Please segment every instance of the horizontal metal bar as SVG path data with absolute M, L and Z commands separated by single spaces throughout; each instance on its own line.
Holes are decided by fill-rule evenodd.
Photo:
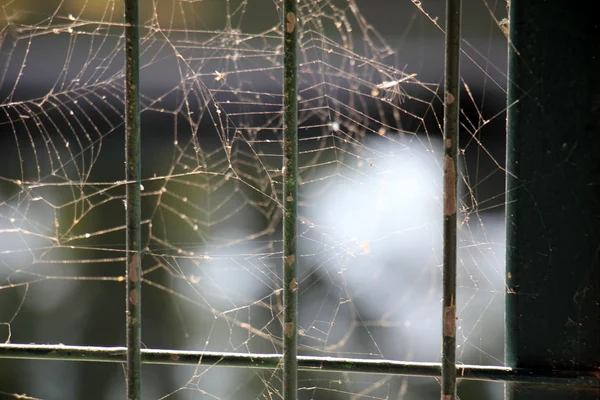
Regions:
M 566 385 L 575 388 L 600 389 L 600 370 L 584 371 L 528 369 L 514 369 L 505 367 L 466 365 L 456 365 L 457 379 L 519 383 L 530 383 L 548 385 Z M 326 357 L 298 356 L 298 369 L 306 371 L 360 373 L 431 377 L 437 378 L 441 377 L 441 363 L 408 362 L 373 359 L 357 359 Z M 142 362 L 146 364 L 191 365 L 230 367 L 241 367 L 259 369 L 273 369 L 281 367 L 282 354 L 254 354 L 238 353 L 170 350 L 142 349 Z M 126 347 L 106 347 L 22 344 L 0 344 L 0 358 L 104 362 L 122 363 L 126 361 Z

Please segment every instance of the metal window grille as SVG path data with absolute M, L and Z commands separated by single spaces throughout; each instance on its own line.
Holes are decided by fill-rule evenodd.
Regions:
M 460 87 L 461 0 L 448 0 L 446 15 L 446 56 L 444 90 L 444 215 L 443 320 L 442 363 L 427 363 L 298 356 L 297 343 L 296 213 L 298 172 L 297 127 L 297 0 L 284 0 L 281 15 L 284 56 L 284 219 L 282 267 L 284 271 L 283 304 L 284 355 L 201 352 L 143 349 L 141 343 L 141 287 L 140 140 L 140 76 L 139 0 L 125 0 L 126 129 L 127 291 L 127 347 L 112 348 L 79 346 L 8 344 L 0 345 L 0 357 L 11 358 L 126 363 L 128 399 L 142 399 L 141 364 L 194 364 L 274 369 L 283 364 L 283 399 L 297 399 L 297 370 L 335 371 L 441 377 L 441 400 L 456 399 L 456 380 L 481 380 L 507 382 L 506 392 L 509 399 L 566 398 L 591 399 L 600 396 L 600 361 L 598 233 L 599 212 L 598 179 L 600 72 L 600 30 L 592 12 L 582 7 L 577 10 L 564 1 L 553 2 L 512 0 L 510 16 L 509 59 L 510 64 L 508 122 L 508 219 L 507 336 L 506 350 L 508 367 L 457 365 L 455 357 L 457 162 L 460 100 Z M 575 207 L 589 221 L 571 227 L 567 216 Z M 540 256 L 539 248 L 548 249 L 548 243 L 536 243 L 541 228 L 554 254 Z M 527 222 L 544 214 L 544 225 Z M 557 161 L 561 163 L 560 178 L 554 168 Z M 561 114 L 558 125 L 553 126 L 555 113 Z

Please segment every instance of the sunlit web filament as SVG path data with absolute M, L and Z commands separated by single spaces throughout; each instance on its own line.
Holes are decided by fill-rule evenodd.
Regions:
M 404 92 L 399 86 L 400 83 L 408 81 L 408 80 L 417 76 L 418 74 L 414 73 L 403 77 L 397 80 L 385 81 L 377 85 L 376 88 L 381 90 L 385 90 L 383 98 L 384 100 L 389 102 L 393 101 L 397 95 L 402 102 L 404 96 Z

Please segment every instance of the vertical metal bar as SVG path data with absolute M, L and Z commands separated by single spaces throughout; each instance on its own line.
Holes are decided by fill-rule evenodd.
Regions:
M 456 278 L 457 252 L 457 183 L 458 171 L 457 167 L 459 122 L 460 68 L 460 46 L 461 0 L 447 0 L 446 5 L 444 109 L 444 167 L 443 204 L 444 212 L 443 235 L 443 289 L 442 381 L 441 400 L 454 400 L 456 396 Z
M 141 302 L 141 174 L 140 117 L 139 70 L 140 66 L 139 9 L 138 0 L 125 0 L 125 38 L 126 42 L 125 53 L 125 79 L 126 159 L 126 249 L 127 253 L 126 268 L 126 326 L 127 358 L 127 396 L 129 400 L 142 400 L 141 389 Z
M 284 95 L 283 112 L 284 129 L 283 134 L 283 202 L 284 206 L 283 231 L 284 264 L 283 283 L 284 320 L 283 373 L 283 400 L 297 400 L 297 294 L 298 285 L 296 270 L 298 260 L 296 252 L 297 240 L 297 205 L 298 159 L 297 116 L 298 107 L 297 98 L 297 0 L 284 0 L 283 7 L 284 54 L 283 59 L 283 91 Z
M 548 370 L 598 371 L 600 363 L 600 70 L 600 29 L 594 2 L 582 3 L 575 6 L 568 0 L 512 0 L 510 4 L 507 163 L 506 252 L 506 344 L 505 355 L 507 366 L 515 368 L 538 368 Z M 550 400 L 569 399 L 588 400 L 600 398 L 600 391 L 566 386 L 548 388 L 543 385 L 506 383 L 506 398 L 510 400 L 541 399 Z

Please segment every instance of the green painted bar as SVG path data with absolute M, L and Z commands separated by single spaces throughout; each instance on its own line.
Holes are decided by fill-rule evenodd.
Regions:
M 470 380 L 521 383 L 534 383 L 552 386 L 553 390 L 561 386 L 567 386 L 590 390 L 600 390 L 600 383 L 595 370 L 584 371 L 520 369 L 513 369 L 506 367 L 496 367 L 465 365 L 457 365 L 456 371 L 461 380 Z M 329 357 L 318 357 L 298 356 L 298 366 L 300 370 L 311 371 L 400 375 L 404 376 L 441 377 L 441 363 L 430 363 L 408 362 L 374 359 L 348 359 Z M 148 364 L 173 365 L 194 365 L 264 369 L 275 369 L 280 366 L 281 354 L 255 354 L 170 350 L 142 349 L 142 362 Z M 0 358 L 74 361 L 122 363 L 126 361 L 127 349 L 123 347 L 102 347 L 80 346 L 0 344 Z
M 126 332 L 127 354 L 127 399 L 132 400 L 142 400 L 141 370 L 141 220 L 141 186 L 140 95 L 139 88 L 140 84 L 139 73 L 140 64 L 139 7 L 138 0 L 125 0 L 125 88 L 126 164 L 126 273 Z
M 507 399 L 583 400 L 600 398 L 600 296 L 600 28 L 595 2 L 527 0 L 512 0 L 510 5 L 507 167 L 507 194 L 506 365 L 515 368 L 585 371 L 595 371 L 596 388 L 592 390 L 566 386 L 556 387 L 511 383 L 506 384 Z
M 297 265 L 297 196 L 298 174 L 298 157 L 297 114 L 298 110 L 297 91 L 297 33 L 298 25 L 296 0 L 284 0 L 283 5 L 282 25 L 283 33 L 283 91 L 284 95 L 283 110 L 283 197 L 282 202 L 284 206 L 283 215 L 283 316 L 284 323 L 283 330 L 283 400 L 296 400 L 298 391 L 297 384 L 297 310 L 298 296 Z
M 458 169 L 457 162 L 458 156 L 460 72 L 461 10 L 461 0 L 446 0 L 446 7 L 444 108 L 444 167 L 443 206 L 444 210 L 443 231 L 443 302 L 442 325 L 443 329 L 442 338 L 442 369 L 441 400 L 454 400 L 456 396 L 456 278 L 457 256 L 457 187 Z

